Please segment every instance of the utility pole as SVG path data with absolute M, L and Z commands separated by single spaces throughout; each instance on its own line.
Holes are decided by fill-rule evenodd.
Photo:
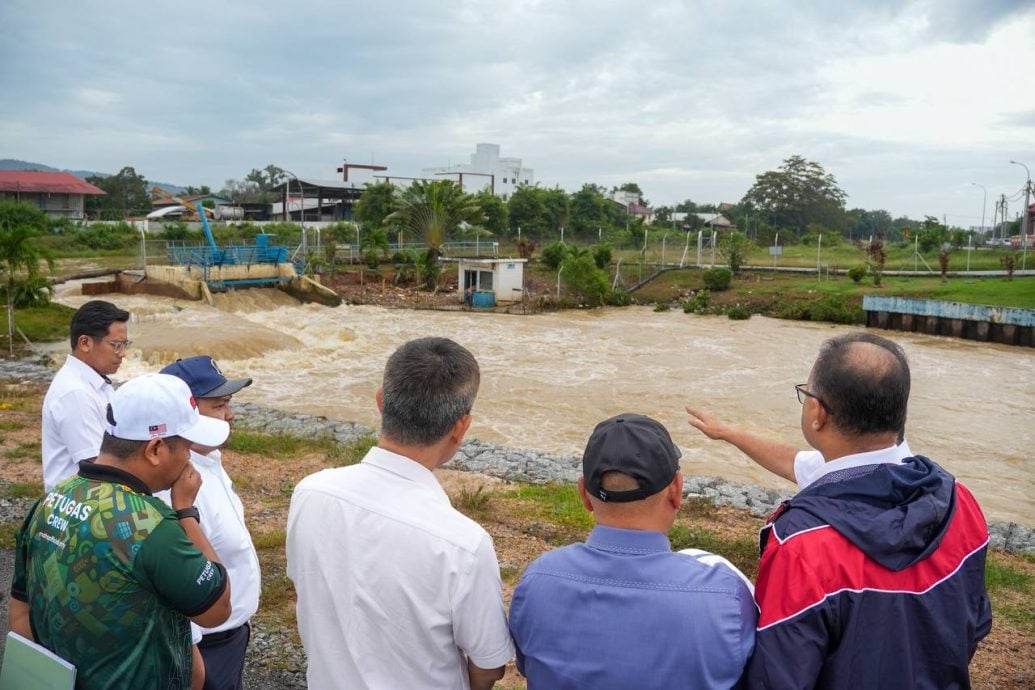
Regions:
M 1026 260 L 1026 255 L 1028 243 L 1028 235 L 1030 230 L 1029 213 L 1031 185 L 1031 177 L 1029 169 L 1025 164 L 1011 160 L 1010 163 L 1018 165 L 1024 168 L 1026 172 L 1025 191 L 1025 200 L 1022 212 L 1023 213 L 1021 226 L 1022 232 L 1022 270 L 1025 270 Z

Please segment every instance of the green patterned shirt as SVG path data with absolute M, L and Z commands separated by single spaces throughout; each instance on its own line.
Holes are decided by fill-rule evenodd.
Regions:
M 150 494 L 148 487 L 133 475 L 112 466 L 82 463 L 78 475 L 63 481 L 36 503 L 18 533 L 12 597 L 29 603 L 32 632 L 38 642 L 77 666 L 77 690 L 124 688 L 170 690 L 190 688 L 192 660 L 188 617 L 203 613 L 220 597 L 227 584 L 223 566 L 207 559 L 187 536 L 170 507 Z

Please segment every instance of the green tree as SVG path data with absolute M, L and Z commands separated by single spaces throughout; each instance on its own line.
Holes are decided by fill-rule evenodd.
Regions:
M 271 163 L 261 170 L 257 169 L 252 169 L 245 177 L 245 182 L 251 182 L 257 186 L 262 193 L 267 193 L 280 184 L 287 177 L 287 173 L 281 168 Z
M 395 186 L 386 181 L 381 183 L 367 184 L 363 192 L 355 205 L 354 212 L 355 220 L 360 223 L 361 227 L 367 231 L 378 228 L 386 228 L 386 218 L 394 212 L 397 203 Z
M 542 196 L 542 190 L 538 187 L 526 185 L 520 185 L 510 197 L 507 203 L 510 227 L 512 234 L 517 234 L 519 227 L 522 236 L 540 240 L 546 236 L 549 225 L 546 206 Z
M 414 236 L 421 237 L 427 249 L 423 256 L 422 265 L 417 268 L 422 274 L 423 288 L 431 290 L 435 289 L 440 271 L 438 263 L 442 245 L 451 233 L 458 231 L 462 224 L 479 226 L 486 220 L 477 201 L 473 196 L 464 193 L 457 183 L 447 180 L 432 181 L 415 181 L 399 195 L 395 211 L 385 220 Z
M 475 196 L 486 218 L 484 225 L 488 232 L 498 237 L 506 237 L 508 228 L 508 209 L 505 202 L 486 188 L 478 192 Z
M 853 238 L 867 239 L 871 236 L 881 232 L 886 234 L 895 227 L 891 214 L 884 210 L 868 210 L 856 208 L 847 212 L 847 219 L 849 235 Z
M 753 242 L 742 233 L 738 231 L 732 231 L 719 239 L 717 246 L 718 251 L 734 273 L 738 273 L 751 251 L 755 246 Z
M 49 284 L 40 272 L 40 262 L 45 261 L 51 269 L 54 263 L 48 253 L 34 245 L 32 240 L 47 228 L 47 217 L 43 212 L 29 204 L 0 201 L 0 268 L 5 274 L 5 296 L 7 306 L 9 353 L 13 355 L 14 329 L 13 316 L 17 297 L 21 296 L 23 303 L 49 302 Z
M 921 228 L 917 234 L 919 250 L 923 253 L 928 253 L 948 241 L 949 237 L 946 227 L 939 222 L 936 217 L 928 215 L 921 224 Z
M 803 233 L 810 223 L 818 223 L 830 228 L 842 228 L 845 222 L 844 204 L 847 197 L 832 174 L 826 172 L 820 164 L 807 160 L 800 156 L 793 156 L 784 161 L 778 170 L 766 172 L 756 176 L 756 181 L 741 201 L 752 214 L 759 213 L 768 224 L 780 227 L 794 228 L 798 233 Z
M 612 221 L 609 207 L 614 205 L 612 201 L 606 198 L 598 186 L 591 184 L 584 184 L 582 188 L 571 196 L 571 229 L 575 237 L 586 239 L 597 239 L 599 229 L 612 229 Z
M 548 190 L 541 190 L 543 203 L 551 230 L 559 235 L 561 227 L 568 228 L 571 223 L 571 199 L 563 189 L 556 187 Z
M 108 176 L 90 176 L 87 181 L 105 192 L 106 196 L 87 196 L 86 209 L 97 214 L 102 220 L 121 220 L 130 215 L 143 215 L 151 211 L 151 199 L 146 178 L 138 174 L 133 167 L 125 166 L 117 174 Z

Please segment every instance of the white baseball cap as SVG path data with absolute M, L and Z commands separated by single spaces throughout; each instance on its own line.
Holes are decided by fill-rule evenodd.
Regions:
M 141 441 L 176 436 L 204 446 L 215 447 L 225 442 L 229 435 L 230 427 L 228 422 L 200 415 L 196 401 L 187 384 L 180 378 L 166 374 L 145 374 L 123 384 L 114 393 L 108 408 L 108 432 L 116 438 Z

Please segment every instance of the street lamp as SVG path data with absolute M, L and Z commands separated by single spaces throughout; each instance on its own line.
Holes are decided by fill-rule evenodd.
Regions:
M 985 186 L 975 182 L 971 182 L 972 186 L 977 186 L 983 189 L 983 194 L 982 219 L 981 228 L 982 236 L 984 232 L 985 222 L 985 218 L 987 195 L 987 189 Z
M 1031 186 L 1031 177 L 1029 169 L 1025 164 L 1011 160 L 1010 163 L 1018 165 L 1024 168 L 1026 172 L 1025 193 L 1025 199 L 1023 211 L 1022 234 L 1022 270 L 1025 270 L 1026 258 L 1026 253 L 1030 228 L 1029 217 L 1030 219 L 1029 205 Z

